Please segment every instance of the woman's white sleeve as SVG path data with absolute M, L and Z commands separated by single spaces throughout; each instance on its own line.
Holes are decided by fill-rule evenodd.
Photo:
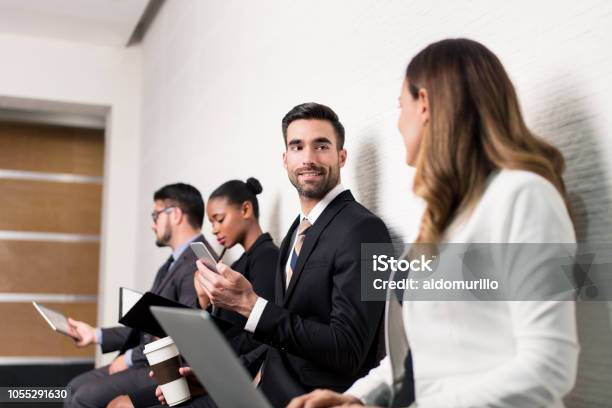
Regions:
M 387 356 L 382 359 L 377 367 L 372 368 L 366 376 L 359 379 L 344 393 L 358 398 L 366 405 L 374 405 L 389 398 L 391 394 L 392 372 L 390 365 L 389 357 Z

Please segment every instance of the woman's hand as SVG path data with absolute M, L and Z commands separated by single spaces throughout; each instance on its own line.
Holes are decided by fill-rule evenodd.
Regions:
M 194 274 L 194 285 L 198 299 L 199 304 L 202 309 L 206 310 L 211 303 L 210 300 L 198 278 L 198 272 L 197 270 Z

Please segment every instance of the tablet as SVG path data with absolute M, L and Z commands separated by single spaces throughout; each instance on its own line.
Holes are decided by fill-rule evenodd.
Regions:
M 32 303 L 35 308 L 53 330 L 57 332 L 61 333 L 73 338 L 72 334 L 71 336 L 70 326 L 66 317 L 62 313 L 39 304 L 34 301 Z

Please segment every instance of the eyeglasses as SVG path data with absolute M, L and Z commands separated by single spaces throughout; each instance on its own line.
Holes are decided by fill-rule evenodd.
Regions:
M 152 219 L 154 223 L 156 223 L 158 218 L 161 213 L 168 212 L 168 210 L 170 210 L 176 208 L 176 206 L 170 206 L 157 211 L 153 211 L 151 214 Z

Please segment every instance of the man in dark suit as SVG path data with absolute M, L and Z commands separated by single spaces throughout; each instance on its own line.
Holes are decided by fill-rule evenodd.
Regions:
M 162 296 L 179 302 L 191 307 L 196 307 L 197 297 L 194 286 L 194 277 L 196 256 L 188 247 L 191 242 L 203 242 L 214 253 L 200 231 L 203 223 L 204 205 L 200 192 L 192 186 L 180 183 L 165 186 L 154 193 L 153 221 L 152 228 L 156 236 L 156 246 L 161 247 L 169 246 L 173 253 L 158 271 L 150 291 Z M 85 323 L 70 319 L 77 346 L 82 347 L 94 343 L 100 344 L 103 353 L 120 350 L 120 355 L 108 366 L 89 371 L 74 378 L 68 385 L 72 396 L 65 406 L 72 407 L 105 407 L 113 398 L 127 393 L 132 390 L 155 384 L 148 376 L 149 368 L 146 358 L 143 353 L 144 345 L 154 340 L 152 336 L 127 327 L 94 328 Z
M 282 127 L 286 146 L 283 161 L 290 180 L 298 192 L 301 211 L 282 242 L 277 269 L 275 299 L 266 299 L 259 297 L 245 277 L 220 263 L 218 275 L 198 262 L 199 276 L 210 299 L 215 306 L 233 310 L 247 318 L 245 330 L 252 333 L 255 339 L 269 345 L 264 356 L 251 362 L 258 365 L 254 379 L 274 406 L 283 407 L 294 397 L 317 388 L 329 388 L 342 392 L 377 364 L 377 336 L 384 306 L 382 302 L 361 302 L 361 243 L 391 243 L 388 232 L 382 220 L 355 201 L 351 193 L 341 185 L 340 170 L 346 162 L 347 153 L 344 147 L 344 130 L 335 113 L 323 104 L 307 103 L 295 107 L 283 118 Z

